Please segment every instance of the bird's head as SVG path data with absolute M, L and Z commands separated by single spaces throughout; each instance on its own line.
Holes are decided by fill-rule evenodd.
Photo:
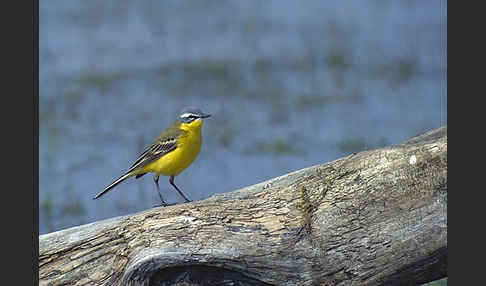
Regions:
M 199 108 L 189 107 L 185 107 L 180 113 L 178 117 L 178 118 L 181 123 L 191 125 L 189 126 L 200 127 L 202 124 L 202 120 L 203 118 L 207 118 L 211 116 L 211 114 L 206 114 L 202 112 Z

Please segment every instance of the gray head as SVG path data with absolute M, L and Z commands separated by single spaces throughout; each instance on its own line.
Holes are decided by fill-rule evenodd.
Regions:
M 211 116 L 211 114 L 206 114 L 202 112 L 199 108 L 191 107 L 187 107 L 183 108 L 178 117 L 178 118 L 181 122 L 188 123 L 200 118 L 206 118 Z

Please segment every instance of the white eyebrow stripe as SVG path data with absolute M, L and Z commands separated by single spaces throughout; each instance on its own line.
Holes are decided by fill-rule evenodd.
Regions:
M 186 118 L 192 116 L 190 115 L 195 116 L 197 117 L 197 115 L 193 113 L 183 113 L 185 114 L 181 114 L 180 117 L 182 118 Z

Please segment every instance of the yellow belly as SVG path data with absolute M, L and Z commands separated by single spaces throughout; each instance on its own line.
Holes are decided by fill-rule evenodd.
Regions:
M 153 172 L 167 176 L 177 175 L 189 166 L 197 157 L 200 151 L 202 140 L 200 129 L 201 126 L 196 126 L 199 128 L 192 128 L 183 136 L 178 139 L 178 144 L 176 149 L 166 154 L 157 160 L 147 165 L 143 168 L 143 172 Z

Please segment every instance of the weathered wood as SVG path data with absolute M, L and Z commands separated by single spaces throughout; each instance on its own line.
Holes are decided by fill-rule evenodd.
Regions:
M 415 285 L 447 276 L 447 127 L 443 127 L 412 139 L 400 145 L 362 152 L 324 164 L 307 168 L 237 191 L 215 195 L 205 200 L 168 207 L 158 207 L 137 213 L 71 228 L 39 236 L 39 273 L 41 285 L 335 285 Z

